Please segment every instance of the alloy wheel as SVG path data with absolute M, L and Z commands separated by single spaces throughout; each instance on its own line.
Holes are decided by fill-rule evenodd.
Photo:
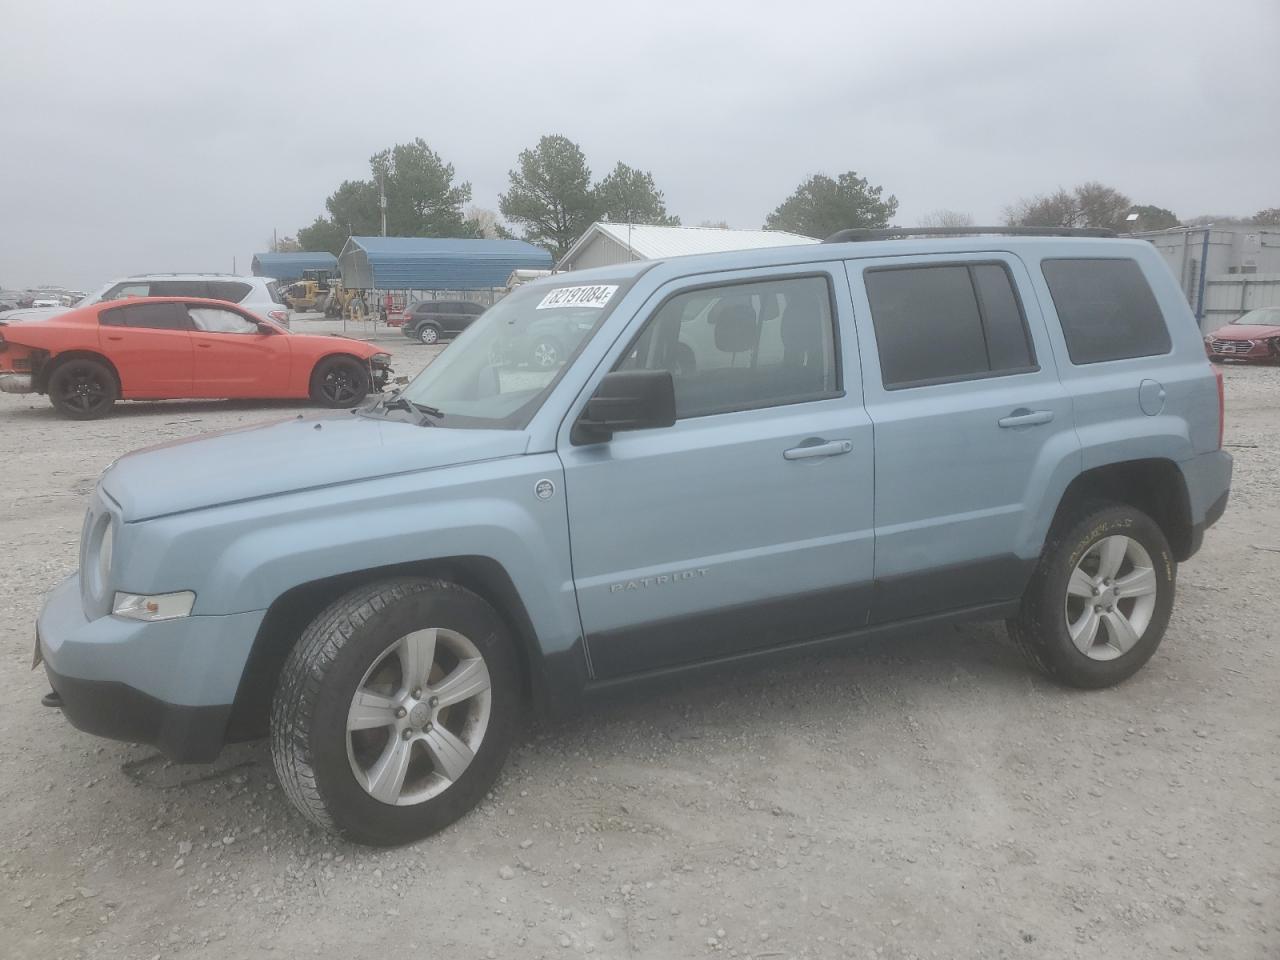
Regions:
M 348 757 L 353 775 L 368 794 L 383 803 L 402 806 L 422 803 L 442 793 L 465 773 L 480 747 L 488 727 L 492 707 L 491 680 L 484 658 L 473 642 L 459 632 L 442 628 L 427 628 L 403 636 L 386 648 L 365 674 L 351 700 L 346 724 Z
M 59 400 L 69 408 L 86 413 L 91 412 L 103 405 L 110 395 L 109 385 L 104 382 L 98 371 L 87 365 L 74 364 L 63 379 L 59 393 Z
M 327 400 L 335 404 L 343 404 L 350 403 L 358 399 L 356 384 L 349 370 L 340 366 L 331 370 L 324 376 L 321 388 Z
M 1136 539 L 1123 535 L 1112 535 L 1100 539 L 1086 550 L 1069 577 L 1065 601 L 1065 616 L 1069 634 L 1076 648 L 1091 659 L 1102 661 L 1115 659 L 1125 654 L 1139 642 L 1150 623 L 1156 606 L 1158 581 L 1149 552 Z

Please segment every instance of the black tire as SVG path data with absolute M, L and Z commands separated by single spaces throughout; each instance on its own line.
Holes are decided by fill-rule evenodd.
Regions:
M 61 416 L 77 420 L 93 420 L 107 416 L 120 396 L 120 386 L 112 369 L 104 362 L 88 358 L 70 358 L 59 363 L 50 375 L 47 390 L 52 405 Z
M 1038 567 L 1024 595 L 1019 615 L 1006 623 L 1011 637 L 1033 665 L 1053 680 L 1076 688 L 1093 689 L 1114 685 L 1132 676 L 1154 653 L 1163 638 L 1172 610 L 1175 594 L 1177 565 L 1163 531 L 1148 515 L 1128 505 L 1096 502 L 1085 505 L 1072 519 L 1050 533 Z M 1096 659 L 1084 653 L 1072 640 L 1068 622 L 1072 604 L 1101 603 L 1107 599 L 1068 601 L 1068 585 L 1078 564 L 1103 539 L 1121 534 L 1136 542 L 1149 556 L 1155 587 L 1155 604 L 1137 642 L 1124 652 L 1104 651 L 1115 659 Z M 1133 615 L 1135 599 L 1114 600 L 1112 606 L 1127 617 Z M 1105 616 L 1097 633 L 1104 648 L 1110 633 Z
M 432 323 L 424 323 L 416 330 L 416 336 L 419 341 L 426 345 L 434 345 L 440 341 L 442 337 L 441 331 L 439 327 Z
M 350 357 L 330 357 L 318 363 L 312 377 L 310 391 L 312 400 L 321 406 L 338 409 L 354 407 L 364 400 L 372 390 L 372 378 L 367 364 Z
M 307 628 L 285 662 L 271 710 L 271 746 L 274 765 L 285 794 L 309 821 L 352 841 L 381 846 L 410 843 L 443 829 L 476 806 L 495 782 L 508 753 L 521 703 L 515 652 L 504 621 L 484 599 L 459 586 L 442 580 L 404 578 L 373 583 L 353 590 L 330 605 Z M 482 655 L 490 679 L 488 720 L 482 739 L 465 769 L 441 793 L 409 805 L 397 805 L 376 800 L 356 778 L 348 752 L 347 714 L 356 690 L 370 669 L 397 639 L 430 626 L 465 634 Z

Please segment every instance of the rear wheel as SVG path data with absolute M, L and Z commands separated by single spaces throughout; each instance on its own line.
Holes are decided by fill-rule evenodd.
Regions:
M 423 344 L 430 345 L 436 344 L 440 339 L 440 329 L 434 325 L 429 323 L 424 323 L 419 329 L 417 334 L 418 338 Z
M 514 653 L 503 620 L 483 599 L 456 585 L 441 580 L 397 579 L 360 587 L 337 600 L 310 625 L 286 661 L 271 712 L 272 757 L 284 791 L 301 813 L 315 824 L 358 842 L 387 845 L 411 842 L 444 828 L 476 805 L 497 778 L 512 739 L 520 696 Z
M 119 397 L 119 386 L 112 370 L 103 362 L 87 358 L 72 358 L 59 364 L 50 376 L 47 389 L 50 400 L 56 411 L 62 416 L 79 420 L 97 419 L 107 415 Z
M 350 357 L 334 357 L 322 361 L 317 367 L 312 377 L 311 396 L 313 401 L 323 406 L 333 408 L 348 408 L 358 405 L 371 391 L 371 377 L 366 365 Z
M 1008 622 L 1010 634 L 1032 663 L 1052 678 L 1072 687 L 1091 688 L 1110 686 L 1130 677 L 1152 656 L 1161 641 L 1172 612 L 1177 566 L 1162 530 L 1149 516 L 1127 505 L 1095 504 L 1049 540 L 1036 573 L 1026 591 L 1019 615 Z

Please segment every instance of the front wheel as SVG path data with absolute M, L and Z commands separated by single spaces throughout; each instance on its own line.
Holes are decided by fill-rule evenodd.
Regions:
M 482 598 L 452 583 L 428 579 L 397 579 L 366 585 L 341 597 L 315 619 L 287 658 L 271 712 L 272 759 L 285 793 L 307 820 L 354 841 L 378 845 L 405 844 L 441 830 L 474 807 L 495 782 L 512 740 L 519 699 L 515 655 L 502 617 Z
M 72 358 L 59 364 L 50 376 L 47 389 L 50 400 L 56 411 L 64 417 L 79 420 L 90 420 L 105 417 L 119 397 L 120 391 L 115 375 L 105 363 L 88 358 Z
M 1019 615 L 1008 622 L 1011 637 L 1038 669 L 1068 686 L 1101 689 L 1129 678 L 1152 656 L 1161 641 L 1171 615 L 1176 583 L 1176 563 L 1161 528 L 1146 514 L 1127 505 L 1095 504 L 1062 530 L 1052 534 L 1023 600 Z
M 311 396 L 313 401 L 323 406 L 333 408 L 348 408 L 356 406 L 371 392 L 371 378 L 368 366 L 350 357 L 334 357 L 322 361 L 317 367 L 312 377 Z

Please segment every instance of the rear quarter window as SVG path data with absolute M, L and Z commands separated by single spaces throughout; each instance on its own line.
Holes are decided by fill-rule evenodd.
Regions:
M 1155 297 L 1137 262 L 1130 259 L 1053 259 L 1043 261 L 1041 267 L 1058 315 L 1071 362 L 1078 365 L 1166 354 L 1172 349 L 1169 332 Z
M 211 299 L 215 299 L 233 303 L 240 303 L 246 298 L 252 289 L 250 284 L 237 281 L 214 280 L 206 282 L 208 291 L 206 296 Z

